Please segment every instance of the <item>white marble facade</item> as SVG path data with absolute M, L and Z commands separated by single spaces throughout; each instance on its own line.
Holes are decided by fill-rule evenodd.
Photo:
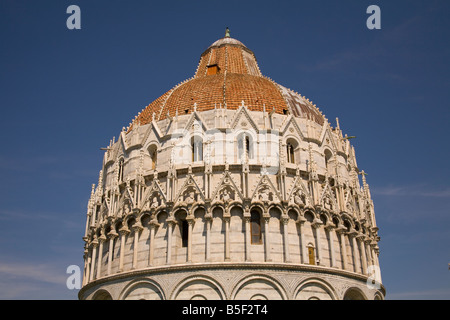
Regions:
M 117 141 L 113 139 L 106 150 L 97 186 L 93 186 L 88 206 L 85 236 L 85 262 L 83 286 L 79 294 L 80 299 L 384 299 L 385 290 L 381 283 L 378 258 L 378 237 L 373 204 L 364 173 L 357 166 L 354 147 L 340 129 L 338 119 L 334 129 L 326 119 L 323 125 L 304 117 L 260 111 L 250 111 L 243 100 L 238 110 L 227 110 L 216 106 L 210 110 L 180 115 L 143 125 L 135 121 L 131 130 L 123 129 Z

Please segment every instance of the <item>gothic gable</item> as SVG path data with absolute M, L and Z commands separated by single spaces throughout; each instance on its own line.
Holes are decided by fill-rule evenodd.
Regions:
M 264 203 L 268 203 L 270 202 L 275 203 L 279 203 L 282 201 L 282 197 L 273 184 L 267 174 L 263 174 L 260 179 L 256 186 L 252 195 L 252 201 L 256 201 Z
M 322 193 L 320 197 L 320 204 L 326 209 L 330 211 L 333 211 L 337 210 L 337 204 L 336 199 L 334 193 L 329 184 L 327 180 L 322 190 Z
M 213 203 L 216 202 L 220 202 L 227 203 L 232 201 L 237 200 L 243 201 L 243 196 L 240 190 L 230 175 L 228 171 L 225 171 L 220 181 L 214 191 L 211 197 Z
M 141 206 L 140 210 L 146 210 L 155 209 L 166 204 L 167 200 L 166 196 L 160 185 L 159 181 L 157 180 L 153 180 L 150 186 L 146 189 Z
M 203 192 L 195 180 L 193 174 L 188 174 L 188 175 L 184 183 L 180 189 L 175 199 L 175 206 L 180 205 L 180 206 L 187 205 L 191 205 L 197 202 L 205 202 L 205 197 Z
M 235 129 L 238 127 L 244 128 L 244 129 L 249 127 L 253 129 L 256 133 L 257 132 L 259 131 L 258 127 L 254 121 L 247 108 L 244 104 L 243 100 L 242 103 L 238 110 L 237 110 L 233 119 L 230 123 L 230 128 Z
M 281 135 L 284 136 L 291 134 L 295 134 L 295 133 L 302 139 L 300 140 L 304 140 L 304 136 L 300 128 L 292 115 L 289 115 L 285 122 L 280 129 Z
M 302 180 L 300 176 L 296 176 L 294 183 L 293 181 L 293 186 L 289 194 L 288 199 L 289 203 L 299 205 L 300 207 L 307 206 L 311 205 L 313 202 L 310 194 L 307 187 L 305 185 Z

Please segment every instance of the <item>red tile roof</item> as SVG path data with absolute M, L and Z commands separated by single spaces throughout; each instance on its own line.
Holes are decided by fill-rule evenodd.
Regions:
M 247 48 L 239 41 L 233 38 L 225 37 L 215 42 L 202 54 L 194 77 L 176 86 L 148 105 L 138 116 L 135 121 L 142 125 L 151 122 L 154 114 L 156 120 L 166 119 L 168 113 L 172 118 L 178 110 L 179 115 L 192 112 L 196 103 L 198 112 L 226 106 L 230 110 L 238 109 L 243 101 L 250 111 L 263 111 L 264 105 L 268 113 L 274 109 L 276 113 L 284 114 L 288 111 L 297 117 L 306 117 L 322 125 L 324 121 L 324 117 L 316 107 L 311 102 L 300 95 L 288 89 L 261 75 L 256 59 L 252 51 Z M 219 67 L 207 73 L 208 66 L 217 65 Z

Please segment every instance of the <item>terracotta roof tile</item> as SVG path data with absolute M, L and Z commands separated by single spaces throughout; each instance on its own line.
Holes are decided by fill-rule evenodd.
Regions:
M 240 42 L 231 38 L 224 38 L 217 41 L 202 54 L 194 77 L 176 86 L 154 101 L 141 112 L 136 120 L 142 125 L 152 122 L 153 112 L 156 120 L 166 119 L 167 114 L 174 118 L 177 108 L 179 115 L 192 112 L 196 102 L 198 111 L 210 110 L 225 104 L 231 110 L 238 109 L 242 102 L 252 111 L 263 111 L 264 105 L 268 113 L 274 109 L 276 113 L 283 114 L 289 111 L 296 117 L 306 117 L 315 121 L 321 125 L 324 121 L 324 117 L 314 105 L 299 94 L 288 89 L 261 75 L 256 59 L 252 51 L 247 48 Z M 207 67 L 215 64 L 219 67 L 218 71 L 207 73 Z

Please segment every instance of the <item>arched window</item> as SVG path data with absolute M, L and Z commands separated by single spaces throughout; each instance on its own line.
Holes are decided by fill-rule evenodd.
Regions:
M 119 166 L 118 171 L 118 181 L 119 183 L 125 181 L 123 180 L 124 176 L 124 160 L 122 157 L 119 161 L 118 166 Z
M 182 247 L 187 247 L 188 245 L 188 238 L 189 234 L 188 229 L 189 228 L 188 223 L 186 219 L 182 219 L 184 220 L 181 220 L 181 224 L 180 227 L 181 229 Z
M 245 136 L 245 145 L 247 154 L 250 160 L 251 159 L 253 158 L 253 154 L 252 150 L 253 150 L 251 143 L 251 142 L 248 136 Z
M 331 151 L 327 149 L 326 151 L 325 149 L 325 166 L 328 170 L 328 165 L 330 160 L 332 156 L 332 155 Z
M 309 263 L 310 265 L 314 265 L 316 264 L 315 261 L 315 253 L 314 248 L 311 244 L 309 247 L 308 245 L 308 251 Z
M 297 140 L 293 138 L 288 138 L 286 142 L 286 159 L 287 163 L 293 163 L 291 164 L 300 163 L 300 151 L 299 144 Z
M 244 155 L 244 149 L 246 153 L 248 158 L 249 159 L 253 159 L 254 154 L 253 149 L 253 141 L 250 136 L 245 133 L 242 133 L 238 138 L 238 160 L 242 160 Z
M 151 145 L 149 149 L 149 153 L 151 160 L 151 169 L 154 170 L 156 169 L 157 163 L 157 147 L 155 145 Z
M 192 162 L 202 161 L 203 159 L 203 142 L 202 138 L 198 136 L 194 136 L 191 140 L 192 156 Z
M 251 226 L 250 224 L 251 230 L 251 243 L 254 244 L 262 244 L 261 216 L 259 212 L 255 210 L 252 210 L 251 213 Z
M 286 149 L 287 161 L 289 163 L 295 163 L 294 149 L 294 145 L 293 147 L 292 143 L 288 142 L 286 146 L 287 151 Z

